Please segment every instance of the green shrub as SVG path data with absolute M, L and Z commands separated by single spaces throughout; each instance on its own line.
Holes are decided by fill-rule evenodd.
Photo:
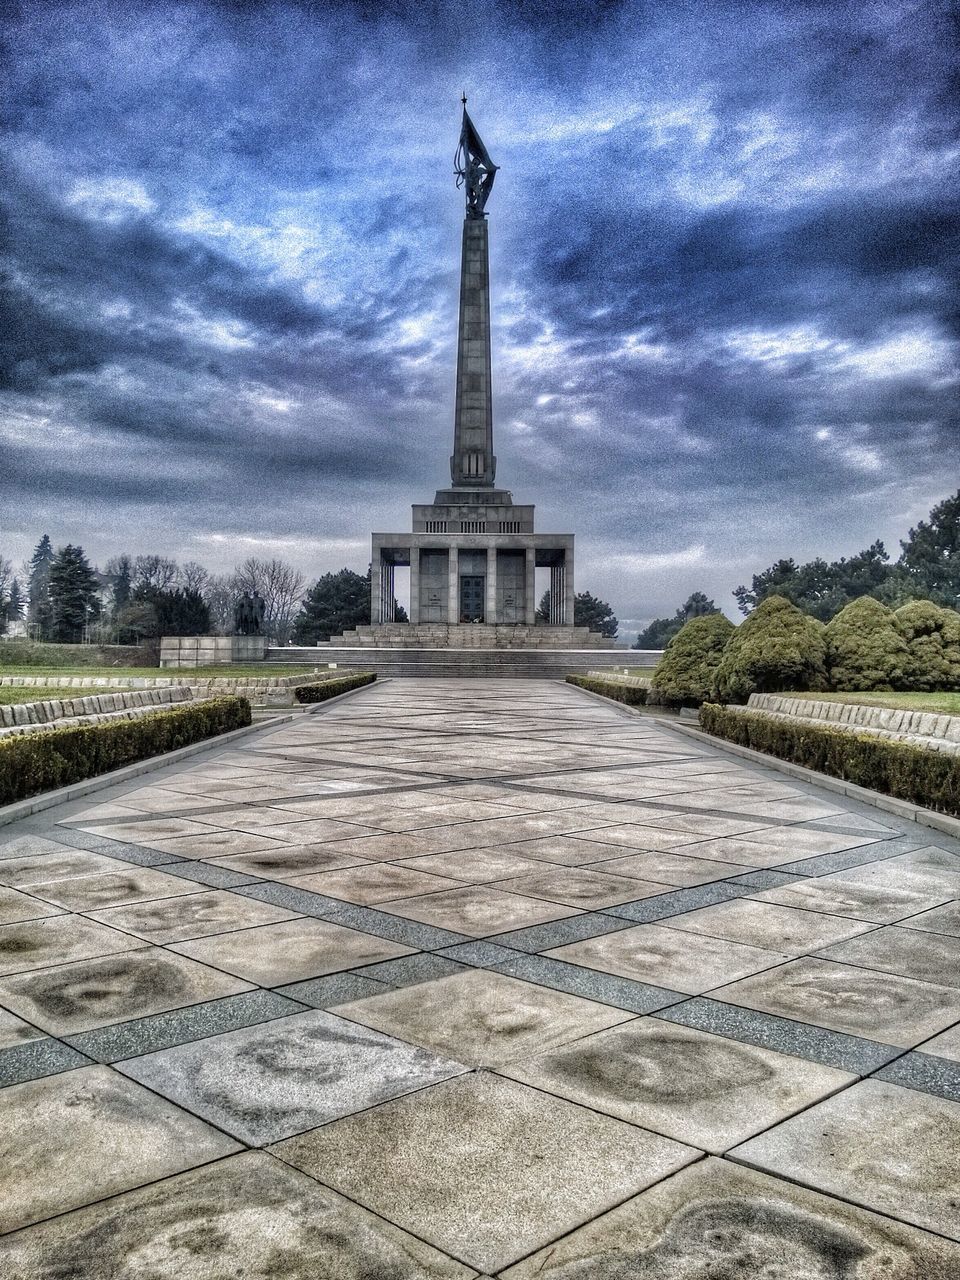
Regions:
M 803 612 L 784 597 L 770 595 L 734 630 L 716 670 L 714 696 L 722 702 L 745 702 L 753 692 L 778 692 L 788 690 L 826 690 L 828 686 L 825 662 L 826 650 L 823 624 Z
M 376 679 L 376 674 L 368 672 L 361 672 L 348 675 L 325 679 L 296 686 L 294 692 L 297 702 L 303 704 L 320 703 L 347 691 L 370 684 Z
M 566 682 L 628 705 L 645 705 L 648 694 L 647 687 L 618 682 L 614 677 L 610 679 L 575 675 L 567 675 Z
M 903 688 L 920 691 L 960 691 L 960 613 L 952 609 L 936 605 L 929 600 L 909 602 L 896 611 L 896 617 L 909 650 Z
M 893 739 L 885 739 L 836 727 L 799 724 L 707 703 L 700 710 L 700 726 L 710 734 L 920 806 L 960 816 L 960 758 Z
M 652 687 L 665 703 L 697 707 L 711 696 L 717 668 L 735 627 L 721 612 L 692 618 L 670 640 L 663 656 L 654 673 Z
M 250 704 L 246 699 L 232 696 L 210 699 L 132 718 L 46 730 L 0 738 L 0 804 L 8 804 L 53 788 L 64 786 L 251 724 Z
M 838 691 L 863 691 L 899 689 L 903 687 L 909 659 L 908 648 L 893 611 L 876 599 L 865 596 L 851 601 L 826 625 L 827 664 L 830 687 Z

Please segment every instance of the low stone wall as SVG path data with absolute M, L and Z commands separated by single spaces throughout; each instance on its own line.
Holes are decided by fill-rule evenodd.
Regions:
M 843 728 L 880 737 L 900 740 L 950 754 L 960 754 L 960 717 L 936 713 L 815 699 L 799 699 L 776 694 L 752 694 L 744 711 L 794 721 Z
M 172 711 L 194 701 L 188 697 L 156 703 L 150 703 L 111 710 L 89 712 L 52 717 L 44 721 L 36 720 L 0 727 L 0 739 L 11 736 L 62 728 L 84 726 L 125 719 L 134 719 L 149 713 Z M 38 706 L 51 707 L 59 704 L 19 704 L 15 709 L 20 711 L 27 707 L 31 712 Z M 82 701 L 105 701 L 105 699 L 83 699 Z M 4 711 L 14 709 L 3 707 Z
M 612 670 L 601 671 L 597 670 L 591 670 L 587 672 L 589 678 L 600 679 L 647 689 L 651 688 L 652 680 L 648 677 L 640 677 L 626 674 Z
M 165 668 L 187 668 L 264 661 L 267 652 L 268 638 L 264 636 L 192 636 L 162 637 L 160 644 L 160 667 Z
M 105 693 L 66 699 L 48 700 L 0 706 L 0 729 L 45 725 L 55 722 L 59 723 L 68 718 L 78 718 L 143 708 L 154 709 L 158 706 L 182 703 L 193 699 L 192 691 L 185 686 L 168 688 Z

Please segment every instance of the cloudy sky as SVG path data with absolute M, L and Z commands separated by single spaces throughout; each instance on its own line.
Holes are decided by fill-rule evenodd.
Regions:
M 587 3 L 583 0 L 313 3 L 42 3 L 4 3 L 5 314 L 0 323 L 0 552 L 19 563 L 46 529 L 56 544 L 79 541 L 99 563 L 120 551 L 159 551 L 224 571 L 249 554 L 285 556 L 311 576 L 346 565 L 365 571 L 369 530 L 409 528 L 409 506 L 449 481 L 461 199 L 452 178 L 461 88 L 500 172 L 490 204 L 497 481 L 538 506 L 538 528 L 577 533 L 579 588 L 597 592 L 635 626 L 702 588 L 735 614 L 730 590 L 781 555 L 837 557 L 882 536 L 890 546 L 958 483 L 957 31 L 947 3 Z

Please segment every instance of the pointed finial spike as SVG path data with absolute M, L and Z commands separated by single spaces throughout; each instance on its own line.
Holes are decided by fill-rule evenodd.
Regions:
M 465 108 L 467 102 L 467 98 L 464 89 L 462 91 L 461 102 Z

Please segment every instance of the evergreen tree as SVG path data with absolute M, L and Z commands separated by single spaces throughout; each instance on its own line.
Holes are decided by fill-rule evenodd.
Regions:
M 960 691 L 960 613 L 925 600 L 909 602 L 896 611 L 896 620 L 908 646 L 908 659 L 903 688 L 920 691 Z
M 574 625 L 587 628 L 608 638 L 616 638 L 619 623 L 613 612 L 612 606 L 587 592 L 575 594 L 574 601 Z M 538 623 L 549 624 L 551 594 L 549 589 L 541 598 L 534 617 Z
M 197 589 L 177 589 L 173 591 L 157 591 L 152 600 L 156 616 L 156 636 L 207 635 L 211 629 L 210 610 Z
M 49 535 L 44 532 L 29 561 L 28 599 L 27 620 L 35 630 L 37 639 L 45 640 L 50 638 L 52 626 L 52 615 L 49 584 L 50 570 L 54 557 L 54 553 Z
M 107 564 L 107 572 L 113 575 L 112 600 L 112 606 L 114 614 L 128 604 L 132 590 L 133 564 L 130 555 L 123 554 Z
M 864 595 L 874 595 L 881 590 L 894 571 L 888 563 L 889 557 L 882 542 L 878 541 L 854 556 L 829 563 L 819 557 L 798 566 L 793 559 L 782 559 L 752 578 L 751 588 L 740 585 L 733 592 L 742 613 L 747 614 L 765 599 L 775 595 L 788 599 L 803 611 L 825 622 L 852 600 Z
M 720 613 L 714 601 L 701 592 L 694 592 L 677 610 L 673 618 L 655 618 L 638 636 L 633 649 L 656 649 L 665 648 L 671 639 L 693 618 Z
M 652 678 L 652 687 L 669 703 L 691 706 L 699 705 L 711 698 L 716 672 L 728 642 L 735 631 L 734 626 L 720 611 L 691 618 L 670 640 Z
M 8 622 L 22 621 L 25 613 L 26 601 L 18 577 L 15 576 L 12 581 L 6 608 Z
M 344 568 L 337 572 L 324 574 L 307 593 L 300 612 L 294 622 L 294 642 L 301 644 L 314 644 L 369 622 L 371 602 L 370 577 Z
M 12 570 L 11 562 L 0 555 L 0 636 L 6 632 L 8 621 L 11 616 L 10 611 L 10 596 L 15 578 L 11 584 Z
M 745 702 L 752 692 L 823 690 L 828 688 L 826 668 L 826 647 L 823 624 L 803 612 L 783 596 L 769 596 L 736 628 L 726 647 L 716 671 L 715 694 L 719 701 Z
M 915 595 L 954 609 L 960 600 L 960 491 L 931 509 L 928 522 L 921 521 L 901 543 L 902 552 L 898 565 L 905 575 Z
M 81 547 L 68 544 L 57 552 L 50 566 L 49 575 L 50 629 L 53 640 L 66 643 L 79 643 L 83 638 L 85 626 L 99 614 L 97 578 Z
M 827 664 L 831 687 L 839 691 L 865 691 L 898 689 L 903 687 L 909 662 L 909 651 L 895 615 L 887 606 L 869 597 L 860 597 L 844 607 L 826 626 Z

